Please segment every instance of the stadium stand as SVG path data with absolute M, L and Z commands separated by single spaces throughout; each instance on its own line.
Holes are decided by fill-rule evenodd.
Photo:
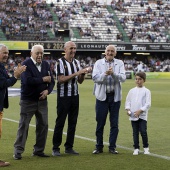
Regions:
M 143 42 L 160 43 L 169 42 L 170 39 L 168 29 L 170 23 L 169 18 L 170 13 L 169 10 L 169 5 L 163 3 L 159 3 L 159 1 L 152 1 L 150 2 L 142 0 L 141 1 L 135 0 L 113 0 L 110 5 L 102 5 L 96 1 L 89 1 L 88 3 L 81 1 L 75 1 L 63 3 L 55 3 L 53 8 L 56 8 L 56 14 L 60 20 L 64 19 L 70 23 L 70 28 L 73 33 L 71 40 L 76 41 L 97 41 L 125 42 Z
M 142 3 L 142 1 L 139 2 L 141 3 L 126 3 L 122 4 L 116 3 L 114 6 L 112 3 L 112 8 L 116 11 L 116 15 L 117 15 L 124 29 L 129 36 L 131 42 L 152 42 L 152 43 L 156 42 L 160 42 L 164 43 L 165 42 L 169 42 L 169 33 L 167 30 L 170 24 L 169 19 L 170 13 L 169 11 L 170 7 L 166 4 L 159 4 L 154 2 L 148 3 Z
M 55 37 L 50 35 L 49 32 L 51 32 L 52 25 L 53 23 L 53 19 L 48 6 L 45 1 L 39 2 L 40 1 L 30 0 L 26 1 L 22 0 L 4 0 L 0 3 L 4 5 L 0 7 L 4 9 L 2 9 L 0 13 L 1 22 L 1 26 L 0 37 L 2 33 L 3 32 L 7 40 L 17 40 L 28 41 L 32 40 L 36 41 L 57 40 Z
M 59 21 L 63 20 L 68 21 L 70 25 L 70 29 L 73 33 L 72 37 L 71 35 L 71 40 L 76 41 L 100 41 L 121 41 L 121 39 L 117 39 L 117 34 L 121 34 L 120 33 L 115 24 L 113 14 L 108 11 L 106 6 L 101 5 L 92 1 L 88 3 L 78 2 L 74 1 L 71 3 L 65 3 L 61 5 L 60 4 L 60 3 L 55 4 L 53 8 L 56 12 L 57 17 L 58 15 Z
M 149 2 L 145 0 L 112 0 L 110 5 L 101 4 L 97 1 L 89 0 L 88 2 L 78 1 L 61 2 L 53 1 L 48 5 L 45 0 L 30 0 L 26 1 L 22 0 L 1 0 L 0 11 L 0 23 L 1 27 L 0 32 L 0 39 L 5 40 L 41 41 L 66 41 L 70 39 L 74 41 L 93 42 L 97 41 L 98 42 L 144 42 L 159 43 L 170 42 L 170 37 L 169 30 L 170 22 L 169 18 L 170 14 L 170 7 L 168 3 L 161 3 L 158 1 Z M 59 34 L 59 28 L 53 23 L 59 23 L 61 22 L 68 23 L 68 33 L 65 39 L 62 34 Z

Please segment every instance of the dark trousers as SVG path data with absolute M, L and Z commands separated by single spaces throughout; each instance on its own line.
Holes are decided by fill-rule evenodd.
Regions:
M 109 145 L 109 149 L 115 149 L 116 147 L 116 142 L 118 134 L 119 129 L 118 128 L 119 111 L 121 102 L 120 101 L 116 102 L 114 102 L 114 95 L 107 95 L 107 97 L 105 101 L 101 101 L 97 99 L 96 100 L 96 119 L 97 123 L 96 132 L 96 142 L 97 140 L 96 147 L 98 149 L 102 149 L 104 145 L 103 144 L 103 134 L 104 128 L 106 121 L 108 112 L 110 113 L 109 117 L 110 121 L 110 128 Z
M 133 131 L 133 137 L 134 145 L 133 145 L 135 149 L 139 149 L 140 148 L 139 143 L 139 132 L 140 132 L 142 139 L 144 149 L 145 147 L 146 149 L 149 145 L 148 142 L 147 127 L 147 121 L 142 119 L 137 120 L 139 121 L 131 121 L 131 123 Z
M 20 103 L 21 109 L 19 125 L 18 129 L 17 136 L 16 140 L 14 144 L 14 152 L 15 154 L 20 153 L 22 154 L 24 152 L 25 148 L 25 146 L 28 134 L 29 126 L 29 124 L 33 116 L 35 115 L 36 121 L 36 142 L 34 146 L 34 153 L 43 153 L 44 151 L 47 137 L 48 129 L 48 111 L 47 100 L 37 101 L 29 101 L 21 100 Z
M 65 149 L 69 149 L 73 147 L 74 141 L 75 132 L 76 128 L 77 121 L 79 109 L 79 95 L 76 96 L 62 97 L 58 97 L 57 104 L 57 115 L 56 124 L 54 129 L 53 140 L 53 150 L 60 150 L 59 147 L 61 145 L 62 141 L 62 137 L 64 125 L 68 114 L 68 125 L 66 141 L 64 145 L 65 147 Z

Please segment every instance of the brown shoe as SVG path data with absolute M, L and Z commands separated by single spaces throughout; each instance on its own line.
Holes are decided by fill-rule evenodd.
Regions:
M 1 160 L 0 161 L 0 167 L 3 167 L 11 165 L 10 164 L 9 162 L 5 162 Z

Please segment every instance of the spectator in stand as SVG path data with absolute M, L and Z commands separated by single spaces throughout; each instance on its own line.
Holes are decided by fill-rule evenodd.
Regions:
M 140 62 L 139 62 L 138 66 L 137 64 L 136 72 L 144 72 L 145 70 L 144 69 L 144 65 L 142 61 Z
M 107 34 L 111 34 L 111 31 L 109 27 L 107 30 Z
M 55 38 L 56 37 L 58 36 L 58 28 L 56 26 L 54 30 L 55 34 Z

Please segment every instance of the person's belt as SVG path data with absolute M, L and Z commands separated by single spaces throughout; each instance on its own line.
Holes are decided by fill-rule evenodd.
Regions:
M 108 96 L 113 96 L 114 94 L 114 90 L 113 92 L 107 93 L 105 94 Z

